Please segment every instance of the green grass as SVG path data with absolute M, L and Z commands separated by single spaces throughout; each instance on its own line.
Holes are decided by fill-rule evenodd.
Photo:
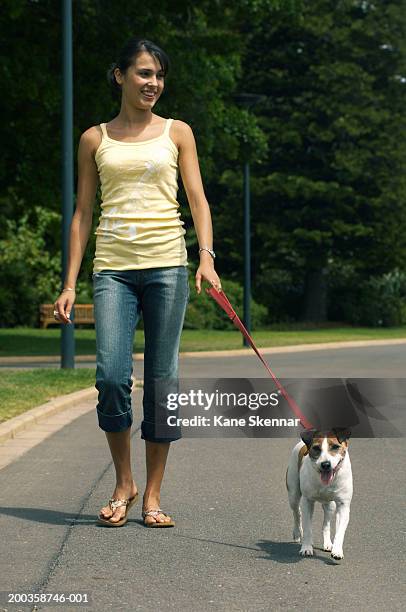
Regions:
M 406 338 L 406 327 L 377 328 L 341 326 L 305 327 L 297 324 L 288 328 L 271 329 L 254 331 L 252 335 L 258 347 L 274 347 L 337 341 Z M 60 339 L 61 333 L 59 328 L 42 329 L 18 327 L 10 329 L 4 328 L 0 330 L 0 356 L 43 356 L 60 354 Z M 243 348 L 241 332 L 232 328 L 226 331 L 208 330 L 183 330 L 180 351 L 197 351 L 235 349 Z M 75 329 L 75 355 L 95 355 L 96 348 L 95 337 L 95 329 Z M 134 352 L 142 354 L 144 347 L 144 336 L 142 330 L 137 330 L 135 335 Z
M 35 369 L 27 369 L 20 371 L 8 369 L 0 369 L 0 422 L 4 421 L 18 415 L 55 397 L 73 392 L 88 387 L 95 386 L 95 369 L 90 368 L 70 369 L 42 368 Z

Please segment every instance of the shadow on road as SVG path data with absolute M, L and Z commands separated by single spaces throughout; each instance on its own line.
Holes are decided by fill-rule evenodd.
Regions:
M 76 525 L 93 523 L 96 519 L 96 515 L 85 515 L 76 513 L 62 512 L 51 510 L 26 507 L 0 507 L 0 514 L 31 521 L 39 523 L 43 523 L 53 525 Z
M 329 557 L 325 557 L 328 553 L 319 548 L 314 547 L 314 556 L 311 558 L 302 558 L 299 554 L 300 545 L 298 543 L 290 542 L 284 542 L 268 540 L 263 540 L 258 542 L 258 548 L 264 552 L 269 560 L 282 564 L 284 563 L 289 564 L 301 562 L 309 562 L 316 561 L 321 562 L 327 565 L 341 565 Z M 318 554 L 318 551 L 323 554 Z

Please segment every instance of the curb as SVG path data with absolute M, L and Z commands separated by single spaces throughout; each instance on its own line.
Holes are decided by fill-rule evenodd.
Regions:
M 400 339 L 364 340 L 321 343 L 313 343 L 294 345 L 290 345 L 278 347 L 257 347 L 260 352 L 265 355 L 322 350 L 326 350 L 346 348 L 360 348 L 374 346 L 397 345 L 406 344 L 406 337 Z M 185 357 L 214 357 L 235 356 L 253 354 L 253 348 L 243 348 L 245 349 L 229 350 L 186 352 L 180 353 L 180 358 Z
M 97 390 L 94 386 L 90 388 L 84 389 L 62 396 L 57 397 L 39 406 L 33 408 L 22 414 L 12 418 L 0 424 L 0 443 L 4 442 L 9 439 L 15 438 L 17 433 L 27 428 L 34 423 L 38 423 L 48 417 L 56 414 L 82 401 L 93 399 L 97 397 Z
M 394 339 L 360 340 L 327 342 L 323 343 L 311 343 L 295 345 L 288 345 L 277 347 L 258 347 L 259 351 L 265 354 L 274 354 L 309 351 L 316 350 L 327 350 L 345 348 L 359 348 L 375 346 L 385 346 L 406 344 L 406 338 Z M 179 353 L 179 359 L 192 357 L 197 358 L 209 357 L 213 358 L 217 357 L 246 355 L 252 353 L 252 348 L 242 348 L 240 349 L 232 349 L 212 351 L 187 351 Z M 50 356 L 26 356 L 0 357 L 0 366 L 5 365 L 29 363 L 55 363 L 60 362 L 60 355 L 52 355 Z M 75 356 L 75 362 L 92 362 L 96 363 L 96 356 L 92 354 L 90 355 L 81 355 Z M 143 361 L 143 354 L 133 353 L 133 361 Z
M 61 396 L 54 398 L 39 406 L 33 408 L 20 415 L 7 420 L 6 422 L 0 424 L 0 444 L 8 440 L 16 437 L 16 434 L 28 428 L 31 424 L 40 422 L 47 418 L 63 411 L 83 401 L 94 400 L 96 403 L 98 396 L 98 391 L 95 386 L 83 389 Z M 136 378 L 132 375 L 133 387 L 133 392 L 136 388 Z

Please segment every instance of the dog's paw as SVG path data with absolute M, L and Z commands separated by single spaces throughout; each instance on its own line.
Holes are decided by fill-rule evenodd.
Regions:
M 338 560 L 338 559 L 342 559 L 344 558 L 343 549 L 341 548 L 334 548 L 333 546 L 331 553 L 331 557 Z
M 309 557 L 313 556 L 313 546 L 309 545 L 302 545 L 299 554 L 304 557 Z
M 324 551 L 332 551 L 333 545 L 331 541 L 330 540 L 326 540 L 324 543 L 323 547 Z

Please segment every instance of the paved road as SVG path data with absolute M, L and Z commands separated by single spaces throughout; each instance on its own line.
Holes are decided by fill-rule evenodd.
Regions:
M 298 545 L 291 542 L 291 519 L 286 497 L 284 481 L 287 460 L 295 440 L 237 439 L 184 439 L 172 445 L 162 496 L 162 505 L 178 521 L 175 529 L 151 530 L 141 526 L 139 505 L 132 509 L 130 522 L 122 529 L 105 529 L 94 525 L 94 516 L 113 490 L 114 476 L 103 432 L 97 427 L 95 412 L 91 410 L 0 471 L 1 507 L 1 591 L 89 592 L 93 602 L 85 610 L 240 610 L 334 610 L 338 607 L 358 611 L 389 609 L 404 610 L 406 595 L 403 585 L 405 528 L 403 524 L 405 447 L 404 439 L 353 439 L 350 444 L 355 486 L 351 517 L 345 543 L 345 559 L 336 563 L 320 547 L 321 512 L 315 512 L 316 555 L 312 560 L 298 557 Z M 272 356 L 271 363 L 279 376 L 371 376 L 375 375 L 400 376 L 406 357 L 406 347 L 328 351 Z M 181 360 L 181 376 L 263 376 L 261 365 L 254 356 L 242 358 Z M 135 475 L 141 491 L 145 481 L 143 446 L 136 426 L 133 437 L 133 462 Z M 138 389 L 132 398 L 138 415 L 141 396 Z M 68 606 L 37 606 L 41 610 L 60 610 Z

